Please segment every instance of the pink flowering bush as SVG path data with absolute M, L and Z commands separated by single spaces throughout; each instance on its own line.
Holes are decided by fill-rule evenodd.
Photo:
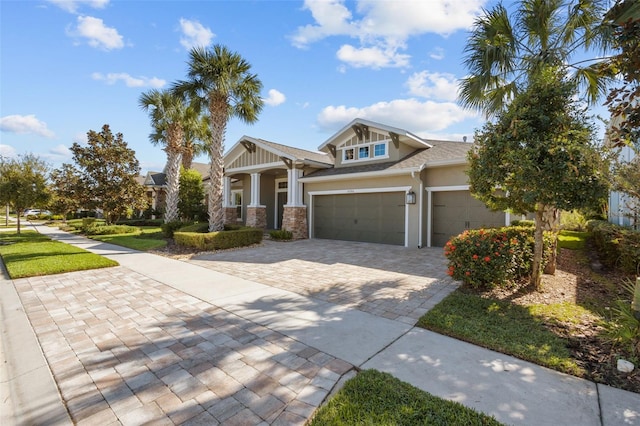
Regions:
M 533 257 L 534 243 L 534 228 L 523 226 L 512 226 L 510 227 L 468 230 L 448 241 L 444 249 L 445 255 L 448 259 L 448 274 L 455 279 L 475 288 L 488 288 L 496 286 L 507 286 L 530 275 Z M 545 234 L 545 251 L 543 257 L 543 267 L 549 257 L 551 248 L 551 234 Z

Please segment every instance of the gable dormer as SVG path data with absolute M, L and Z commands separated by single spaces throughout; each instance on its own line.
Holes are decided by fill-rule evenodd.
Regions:
M 405 130 L 357 118 L 343 128 L 319 147 L 319 150 L 332 155 L 335 159 L 335 167 L 346 167 L 359 165 L 398 161 L 402 158 L 417 150 L 432 147 L 425 140 Z

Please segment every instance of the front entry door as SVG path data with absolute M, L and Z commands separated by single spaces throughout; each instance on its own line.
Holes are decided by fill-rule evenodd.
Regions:
M 287 200 L 287 192 L 278 192 L 277 195 L 277 225 L 278 229 L 282 229 L 284 206 L 286 204 Z

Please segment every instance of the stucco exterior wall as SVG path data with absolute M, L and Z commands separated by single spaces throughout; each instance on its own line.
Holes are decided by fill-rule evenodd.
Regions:
M 453 166 L 447 166 L 428 168 L 422 173 L 424 173 L 425 185 L 430 187 L 443 186 L 453 186 L 468 185 L 468 177 L 465 173 L 465 170 L 469 167 L 466 165 L 457 165 Z

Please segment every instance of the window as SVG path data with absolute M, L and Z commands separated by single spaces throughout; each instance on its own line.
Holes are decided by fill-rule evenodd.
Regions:
M 369 158 L 369 146 L 365 146 L 363 147 L 359 147 L 358 156 L 359 159 L 364 159 Z
M 354 149 L 346 149 L 344 152 L 344 160 L 354 160 Z
M 236 217 L 237 221 L 242 221 L 242 190 L 238 190 L 236 191 L 232 191 L 231 204 L 232 206 L 236 207 Z
M 382 157 L 386 156 L 386 144 L 382 143 L 383 144 L 375 144 L 374 147 L 374 157 Z

